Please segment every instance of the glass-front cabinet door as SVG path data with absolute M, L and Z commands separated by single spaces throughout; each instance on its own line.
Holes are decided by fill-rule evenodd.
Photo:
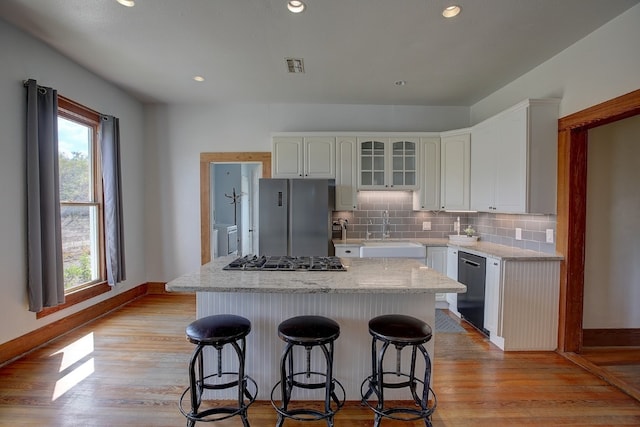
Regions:
M 389 143 L 391 147 L 391 163 L 392 167 L 391 176 L 391 186 L 394 188 L 402 188 L 404 189 L 417 187 L 417 141 L 409 140 L 394 140 Z
M 358 138 L 358 188 L 367 190 L 386 189 L 412 190 L 418 188 L 418 140 L 406 138 Z
M 379 188 L 385 188 L 387 184 L 385 175 L 386 161 L 385 149 L 386 141 L 382 140 L 358 140 L 359 150 L 359 187 L 372 189 Z

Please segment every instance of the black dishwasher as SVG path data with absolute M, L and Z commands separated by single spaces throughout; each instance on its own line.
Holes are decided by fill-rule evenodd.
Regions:
M 474 326 L 481 332 L 488 336 L 488 332 L 484 327 L 485 284 L 486 264 L 486 258 L 465 252 L 458 251 L 458 281 L 467 287 L 466 293 L 459 293 L 457 296 L 457 308 L 462 317 Z

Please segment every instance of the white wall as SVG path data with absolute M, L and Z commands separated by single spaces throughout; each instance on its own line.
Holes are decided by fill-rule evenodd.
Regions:
M 472 106 L 471 113 L 472 124 L 477 123 L 527 98 L 541 98 L 550 97 L 562 99 L 560 106 L 560 118 L 640 88 L 640 50 L 637 45 L 640 40 L 640 4 L 627 11 L 549 60 Z
M 271 133 L 301 131 L 438 131 L 466 127 L 468 123 L 469 109 L 465 107 L 386 106 L 359 105 L 238 104 L 234 105 L 194 105 L 150 106 L 147 111 L 147 123 L 150 135 L 147 150 L 150 154 L 148 166 L 146 210 L 148 214 L 147 231 L 147 278 L 151 281 L 167 281 L 198 268 L 200 263 L 199 172 L 199 152 L 258 151 L 271 151 Z
M 114 295 L 110 292 L 37 321 L 35 314 L 28 311 L 26 288 L 25 193 L 25 105 L 26 93 L 22 81 L 31 78 L 36 79 L 39 84 L 57 89 L 58 93 L 100 112 L 117 116 L 121 119 L 122 154 L 124 194 L 124 213 L 126 240 L 127 281 L 115 289 L 117 293 L 145 282 L 143 219 L 144 170 L 143 133 L 143 106 L 120 90 L 70 61 L 29 36 L 0 20 L 0 133 L 0 261 L 1 292 L 0 305 L 0 344 L 8 341 Z
M 640 192 L 638 186 L 640 175 L 638 164 L 640 157 L 640 115 L 590 130 L 588 141 L 586 227 L 584 305 L 583 320 L 584 328 L 640 328 L 640 311 L 637 306 L 640 296 L 640 218 Z

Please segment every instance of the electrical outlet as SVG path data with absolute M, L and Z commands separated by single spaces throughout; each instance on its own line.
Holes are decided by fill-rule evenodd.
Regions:
M 522 229 L 520 228 L 515 228 L 515 240 L 522 240 Z
M 422 229 L 423 231 L 427 231 L 431 230 L 431 222 L 429 221 L 424 221 L 422 224 Z
M 546 229 L 546 243 L 554 243 L 554 230 L 552 229 Z

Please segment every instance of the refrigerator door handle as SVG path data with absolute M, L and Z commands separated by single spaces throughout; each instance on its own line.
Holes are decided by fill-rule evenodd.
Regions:
M 282 207 L 283 205 L 283 192 L 281 191 L 279 192 L 278 193 L 278 207 Z

